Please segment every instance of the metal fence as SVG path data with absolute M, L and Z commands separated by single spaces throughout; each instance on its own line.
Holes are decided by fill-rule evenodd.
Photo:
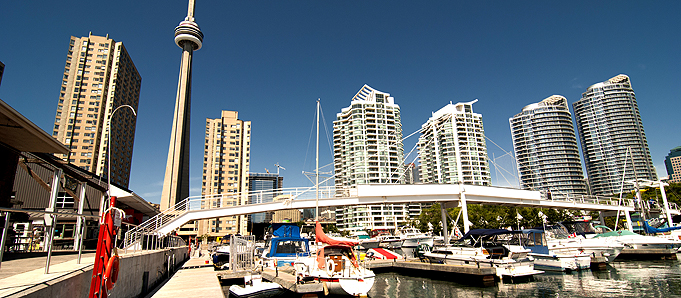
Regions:
M 252 235 L 248 236 L 236 236 L 232 235 L 230 242 L 230 260 L 229 269 L 235 272 L 252 270 L 255 266 L 254 254 L 255 252 L 255 236 Z

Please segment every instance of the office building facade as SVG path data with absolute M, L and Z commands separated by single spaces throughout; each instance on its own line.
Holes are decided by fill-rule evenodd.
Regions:
M 400 108 L 389 94 L 364 85 L 352 99 L 351 105 L 341 110 L 334 122 L 334 154 L 335 186 L 341 196 L 347 188 L 360 184 L 401 184 L 405 181 L 403 155 L 402 132 L 400 113 Z M 337 225 L 340 230 L 351 231 L 361 230 L 372 227 L 395 226 L 395 223 L 404 223 L 409 215 L 406 206 L 398 206 L 380 206 L 386 211 L 374 217 L 369 211 L 376 207 L 360 206 L 351 206 L 336 209 L 336 217 Z
M 122 42 L 116 42 L 108 37 L 90 35 L 86 37 L 71 37 L 66 61 L 52 135 L 72 150 L 69 154 L 60 155 L 60 157 L 72 164 L 105 178 L 108 174 L 107 147 L 111 145 L 111 181 L 127 188 L 129 184 L 129 179 L 135 134 L 136 116 L 129 108 L 123 108 L 111 117 L 115 109 L 123 105 L 128 105 L 137 111 L 141 85 L 141 77 Z M 110 125 L 111 133 L 106 130 Z
M 509 119 L 516 162 L 521 188 L 566 195 L 587 195 L 587 190 L 581 164 L 576 136 L 566 97 L 554 95 L 539 102 L 525 106 L 522 111 Z
M 283 178 L 277 174 L 263 173 L 249 173 L 248 176 L 249 196 L 250 194 L 249 202 L 250 204 L 265 203 L 273 202 L 273 198 L 281 194 L 272 190 L 283 189 Z M 269 223 L 272 219 L 272 213 L 267 212 L 266 212 L 249 215 L 249 223 Z
M 420 162 L 420 178 L 423 183 L 454 184 L 491 185 L 491 179 L 487 157 L 487 150 L 482 119 L 482 115 L 473 112 L 472 106 L 477 100 L 470 102 L 454 104 L 450 103 L 436 112 L 422 126 L 418 143 Z
M 657 175 L 653 165 L 635 95 L 628 76 L 620 74 L 606 81 L 592 85 L 582 94 L 582 98 L 573 105 L 583 155 L 592 195 L 609 196 L 623 191 L 629 191 L 633 189 L 634 185 L 622 181 L 638 179 L 657 180 Z
M 669 176 L 668 181 L 676 183 L 681 183 L 681 146 L 669 150 L 671 152 L 666 156 L 665 160 L 665 164 L 668 176 Z

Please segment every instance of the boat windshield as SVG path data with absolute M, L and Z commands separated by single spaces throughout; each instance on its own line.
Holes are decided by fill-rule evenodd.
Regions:
M 552 226 L 548 226 L 545 228 L 546 238 L 551 239 L 566 239 L 571 238 L 566 227 L 561 224 L 559 224 Z
M 301 240 L 286 240 L 284 241 L 279 241 L 276 248 L 276 253 L 291 254 L 299 254 L 306 253 L 305 241 Z
M 562 223 L 567 229 L 569 233 L 574 233 L 580 235 L 591 234 L 595 234 L 596 232 L 591 222 L 587 221 L 575 221 L 571 222 L 564 222 Z

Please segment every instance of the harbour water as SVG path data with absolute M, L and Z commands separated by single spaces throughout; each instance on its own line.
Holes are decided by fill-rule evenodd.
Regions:
M 570 273 L 555 273 L 549 272 L 536 276 L 531 280 L 514 283 L 507 281 L 489 285 L 473 284 L 459 278 L 455 280 L 446 276 L 424 276 L 423 272 L 378 272 L 375 284 L 368 297 L 378 298 L 445 297 L 604 297 L 681 297 L 681 262 L 677 260 L 651 261 L 640 261 L 628 260 L 615 262 L 603 270 L 595 271 L 590 270 Z M 223 285 L 225 296 L 228 297 L 228 285 Z M 291 297 L 299 296 L 291 293 Z

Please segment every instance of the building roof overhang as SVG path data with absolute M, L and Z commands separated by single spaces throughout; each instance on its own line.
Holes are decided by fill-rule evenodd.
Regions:
M 9 147 L 21 152 L 33 152 L 66 154 L 70 150 L 62 144 L 29 120 L 0 99 L 0 141 Z

